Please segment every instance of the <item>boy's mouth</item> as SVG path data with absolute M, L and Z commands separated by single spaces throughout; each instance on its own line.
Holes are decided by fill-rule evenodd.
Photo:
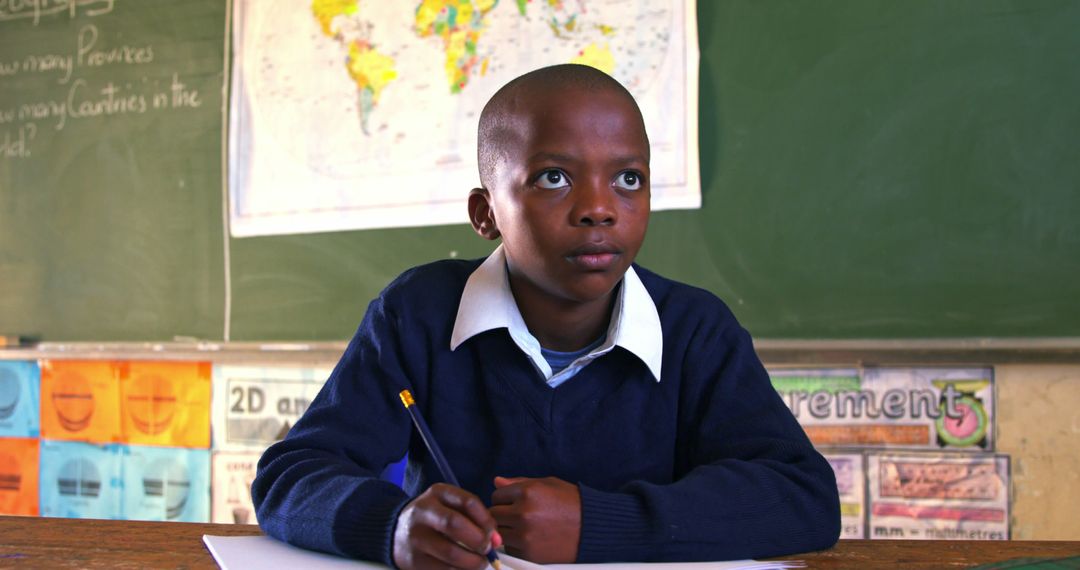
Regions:
M 591 243 L 582 246 L 571 251 L 566 257 L 568 261 L 581 268 L 592 271 L 601 271 L 610 269 L 621 254 L 621 250 L 612 244 L 604 243 Z

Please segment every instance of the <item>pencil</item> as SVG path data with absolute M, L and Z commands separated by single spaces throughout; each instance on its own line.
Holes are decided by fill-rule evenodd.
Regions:
M 0 348 L 13 347 L 18 347 L 24 344 L 24 338 L 18 335 L 8 335 L 4 334 L 0 336 Z
M 399 393 L 399 397 L 410 415 L 415 426 L 420 433 L 421 437 L 436 463 L 444 479 L 449 483 L 457 487 L 461 487 L 435 440 L 426 423 L 416 406 L 410 391 L 406 389 Z M 495 570 L 501 570 L 501 563 L 493 547 L 486 554 L 488 561 Z

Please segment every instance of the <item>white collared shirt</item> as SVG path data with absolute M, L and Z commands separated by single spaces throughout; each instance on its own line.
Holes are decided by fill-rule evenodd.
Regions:
M 469 276 L 461 298 L 449 347 L 454 350 L 469 338 L 486 331 L 506 327 L 514 342 L 529 358 L 551 387 L 555 387 L 570 378 L 592 361 L 609 352 L 617 345 L 629 351 L 644 362 L 659 383 L 663 348 L 663 337 L 659 317 L 654 302 L 632 267 L 627 269 L 614 306 L 605 341 L 589 353 L 577 359 L 557 374 L 553 374 L 550 366 L 542 355 L 539 342 L 529 331 L 520 313 L 509 284 L 502 244 Z

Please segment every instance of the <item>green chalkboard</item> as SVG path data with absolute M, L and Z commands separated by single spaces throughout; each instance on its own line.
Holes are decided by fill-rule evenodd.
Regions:
M 1080 84 L 1080 3 L 1073 1 L 848 1 L 816 2 L 702 2 L 701 156 L 707 209 L 664 219 L 657 227 L 668 230 L 646 254 L 726 298 L 755 335 L 770 337 L 1046 337 L 1080 335 Z
M 1080 336 L 1080 32 L 1080 3 L 1074 1 L 894 0 L 795 1 L 699 0 L 701 163 L 704 207 L 698 211 L 656 212 L 639 262 L 661 273 L 708 289 L 723 297 L 755 336 L 781 338 L 1027 337 Z M 233 333 L 241 338 L 344 338 L 352 333 L 368 301 L 390 279 L 408 266 L 449 255 L 478 256 L 491 247 L 464 226 L 233 240 Z
M 44 340 L 168 340 L 176 336 L 221 337 L 223 329 L 222 108 L 225 49 L 225 4 L 220 2 L 85 0 L 74 2 L 0 2 L 0 188 L 0 329 L 6 334 L 34 335 Z
M 1080 3 L 1070 0 L 860 0 L 822 1 L 699 0 L 701 165 L 704 207 L 700 210 L 655 213 L 639 262 L 663 274 L 709 289 L 724 298 L 756 337 L 771 338 L 1080 337 L 1080 13 Z M 223 252 L 221 108 L 225 15 L 220 2 L 117 2 L 110 15 L 42 16 L 39 22 L 0 20 L 0 66 L 30 54 L 74 50 L 81 26 L 95 23 L 102 44 L 154 45 L 155 60 L 148 64 L 77 70 L 99 92 L 107 81 L 148 81 L 150 94 L 170 84 L 175 72 L 203 105 L 72 121 L 59 131 L 47 120 L 37 122 L 31 157 L 0 159 L 0 330 L 58 340 L 155 340 L 181 335 L 234 340 L 337 340 L 351 336 L 369 300 L 402 269 L 437 258 L 482 256 L 492 247 L 463 226 L 228 239 L 228 273 Z M 55 74 L 0 76 L 0 108 L 66 95 Z M 26 127 L 19 120 L 0 122 L 0 137 Z

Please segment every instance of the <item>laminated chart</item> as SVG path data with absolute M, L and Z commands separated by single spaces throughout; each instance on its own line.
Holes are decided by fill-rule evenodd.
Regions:
M 29 438 L 38 437 L 40 433 L 40 369 L 35 361 L 0 361 L 0 437 L 16 437 Z
M 866 516 L 865 473 L 864 458 L 861 453 L 825 453 L 824 456 L 830 464 L 835 474 L 840 498 L 841 516 L 841 539 L 861 539 L 866 538 L 865 528 Z
M 940 450 L 993 451 L 994 402 L 993 373 L 991 368 L 967 368 L 870 367 L 862 369 L 770 369 L 772 383 L 816 446 Z
M 260 452 L 214 452 L 212 460 L 212 503 L 211 522 L 220 523 L 255 524 L 256 520 L 251 495 L 251 485 L 256 473 L 256 466 L 261 454 Z
M 119 409 L 119 390 L 121 363 L 109 361 L 43 360 L 41 366 L 41 436 L 48 439 L 108 443 L 120 441 L 122 437 Z
M 120 397 L 122 441 L 133 444 L 209 449 L 210 444 L 211 366 L 208 362 L 162 362 L 132 361 L 120 364 Z
M 122 518 L 129 520 L 174 521 L 187 522 L 208 522 L 210 510 L 210 452 L 206 450 L 125 445 L 115 448 L 121 459 L 122 481 Z
M 35 438 L 0 438 L 0 514 L 11 515 L 39 515 L 39 440 Z
M 121 462 L 115 445 L 100 446 L 87 443 L 43 440 L 41 444 L 40 461 L 40 515 L 45 516 L 77 518 L 122 519 L 121 504 Z
M 331 371 L 330 367 L 214 365 L 213 374 L 213 447 L 215 451 L 254 451 L 260 453 L 271 444 L 283 438 L 290 428 L 306 410 L 325 382 Z
M 910 539 L 1009 540 L 1009 456 L 992 454 L 870 453 L 867 459 L 870 539 Z

